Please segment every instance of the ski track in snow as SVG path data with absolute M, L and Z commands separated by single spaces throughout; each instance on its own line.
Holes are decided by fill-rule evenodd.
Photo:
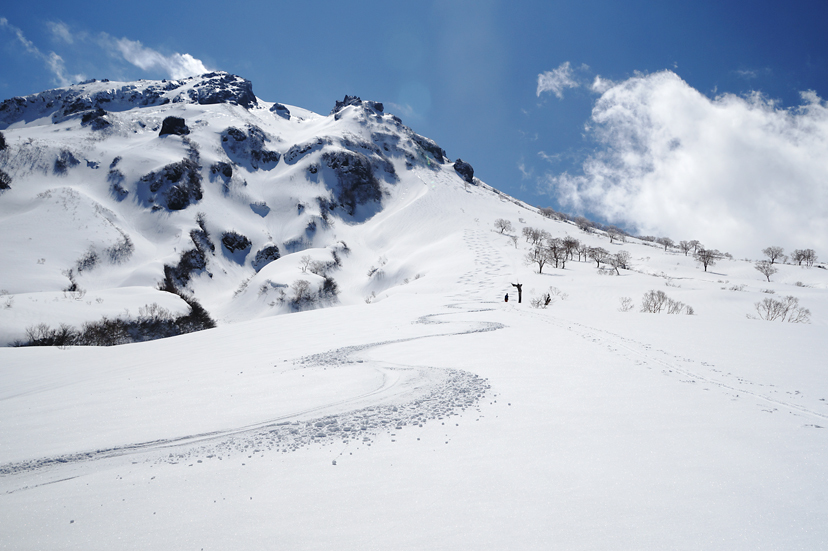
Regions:
M 390 433 L 392 437 L 407 427 L 422 427 L 429 422 L 441 421 L 475 407 L 490 389 L 489 381 L 467 371 L 423 366 L 399 366 L 393 362 L 353 359 L 356 354 L 387 345 L 424 339 L 492 331 L 502 328 L 503 324 L 480 322 L 468 330 L 344 347 L 295 359 L 295 369 L 316 368 L 335 369 L 346 364 L 361 363 L 383 373 L 382 384 L 369 392 L 255 424 L 227 430 L 197 434 L 109 448 L 35 459 L 0 465 L 0 478 L 46 470 L 56 471 L 62 467 L 99 460 L 131 456 L 132 461 L 159 464 L 201 463 L 206 460 L 222 460 L 245 455 L 249 458 L 269 452 L 288 453 L 313 443 L 329 445 L 363 443 L 369 445 L 380 433 Z M 4 492 L 9 493 L 73 478 L 54 471 L 51 476 L 61 476 L 58 480 L 15 488 Z M 435 314 L 422 317 L 412 323 L 455 323 L 434 321 L 433 317 L 447 314 Z M 340 410 L 336 413 L 313 418 L 324 410 Z
M 647 369 L 658 368 L 666 376 L 679 376 L 678 382 L 698 385 L 705 391 L 713 387 L 720 389 L 734 400 L 750 397 L 763 401 L 758 406 L 763 412 L 770 413 L 776 412 L 780 408 L 789 408 L 791 413 L 808 415 L 824 420 L 828 420 L 828 416 L 804 405 L 793 403 L 789 399 L 802 399 L 806 397 L 799 391 L 788 391 L 776 388 L 772 385 L 753 382 L 735 374 L 718 369 L 712 364 L 705 362 L 698 362 L 718 375 L 703 375 L 678 363 L 690 364 L 695 363 L 694 359 L 674 354 L 666 350 L 656 349 L 649 345 L 615 333 L 576 322 L 559 319 L 527 310 L 526 314 L 534 316 L 540 321 L 571 332 L 581 338 Z M 773 396 L 782 393 L 789 395 L 788 399 Z M 809 424 L 805 427 L 824 428 L 819 425 Z
M 437 318 L 464 313 L 487 312 L 493 309 L 479 307 L 503 291 L 498 283 L 510 268 L 483 230 L 465 230 L 464 241 L 474 255 L 474 268 L 456 279 L 460 289 L 448 298 L 458 301 L 445 306 L 453 311 L 425 315 L 412 322 L 420 324 L 473 324 L 471 329 L 338 348 L 294 360 L 295 369 L 322 367 L 326 369 L 354 363 L 363 363 L 383 373 L 383 384 L 370 392 L 255 424 L 226 430 L 0 465 L 0 478 L 54 469 L 49 481 L 7 490 L 6 494 L 75 478 L 61 473 L 59 467 L 104 459 L 128 457 L 135 463 L 194 465 L 206 461 L 220 461 L 246 456 L 248 460 L 269 453 L 288 453 L 314 443 L 326 445 L 346 444 L 341 454 L 352 444 L 369 444 L 381 433 L 394 435 L 407 427 L 421 427 L 429 422 L 441 421 L 475 407 L 480 413 L 478 403 L 491 388 L 487 380 L 462 370 L 400 365 L 390 361 L 356 359 L 357 354 L 387 345 L 437 337 L 447 337 L 498 330 L 506 326 L 500 323 L 482 321 L 474 322 L 444 321 Z M 702 383 L 703 390 L 718 387 L 734 400 L 748 396 L 762 401 L 761 410 L 771 413 L 781 406 L 793 412 L 828 420 L 828 415 L 771 395 L 786 392 L 769 385 L 755 384 L 743 378 L 724 372 L 705 362 L 700 364 L 721 376 L 702 375 L 677 364 L 695 361 L 617 334 L 580 323 L 564 320 L 528 308 L 518 312 L 573 334 L 647 369 L 659 368 L 667 376 L 678 375 L 680 383 Z M 326 410 L 339 410 L 336 414 L 312 417 Z M 796 391 L 786 393 L 800 400 L 804 395 Z M 766 392 L 748 387 L 767 387 Z

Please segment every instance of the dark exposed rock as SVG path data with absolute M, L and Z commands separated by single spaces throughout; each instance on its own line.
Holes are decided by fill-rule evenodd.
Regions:
M 0 151 L 2 151 L 6 149 L 7 148 L 7 144 L 4 136 L 1 131 L 0 133 Z
M 200 167 L 189 158 L 166 166 L 159 171 L 147 174 L 140 179 L 140 185 L 146 188 L 144 192 L 148 196 L 147 201 L 167 208 L 171 210 L 181 210 L 193 203 L 201 200 L 202 196 Z
M 111 168 L 107 176 L 107 180 L 110 184 L 110 192 L 116 200 L 121 201 L 126 198 L 129 192 L 121 185 L 125 179 L 124 174 L 119 169 Z
M 465 181 L 469 183 L 473 183 L 474 169 L 469 163 L 465 162 L 458 158 L 453 165 L 455 170 Z
M 257 100 L 252 90 L 252 84 L 249 80 L 227 73 L 216 72 L 200 75 L 202 81 L 191 90 L 191 98 L 194 92 L 196 102 L 203 105 L 225 103 L 237 104 L 248 109 L 257 105 Z
M 224 232 L 221 239 L 222 245 L 231 253 L 238 251 L 243 251 L 251 247 L 251 241 L 245 236 L 232 231 L 228 232 Z
M 280 258 L 280 253 L 278 247 L 275 245 L 270 245 L 259 250 L 256 254 L 252 264 L 254 268 L 257 272 L 261 270 L 266 265 Z
M 292 146 L 284 155 L 284 161 L 289 164 L 293 164 L 310 153 L 321 149 L 326 145 L 332 145 L 332 139 L 328 137 L 318 137 L 303 143 Z
M 176 266 L 165 265 L 164 268 L 165 277 L 163 290 L 177 289 L 186 286 L 194 273 L 205 270 L 207 265 L 207 260 L 205 254 L 198 249 L 191 249 L 184 252 L 181 256 L 179 262 Z
M 198 213 L 197 222 L 199 225 L 199 229 L 194 229 L 190 231 L 190 236 L 197 249 L 205 256 L 208 251 L 213 255 L 215 251 L 215 246 L 210 239 L 210 235 L 206 228 L 205 221 L 205 217 L 203 213 Z
M 229 127 L 221 133 L 222 146 L 229 157 L 236 162 L 247 163 L 255 170 L 262 168 L 271 168 L 278 163 L 281 156 L 278 152 L 266 150 L 264 145 L 271 140 L 262 129 L 253 125 L 247 125 L 245 130 L 241 130 L 235 127 Z
M 170 135 L 181 135 L 181 136 L 189 134 L 189 130 L 184 119 L 179 117 L 168 116 L 163 121 L 159 136 Z
M 11 188 L 12 179 L 6 172 L 0 169 L 0 190 L 6 190 Z
M 380 200 L 382 196 L 382 192 L 379 181 L 375 177 L 370 160 L 364 154 L 345 150 L 327 152 L 322 155 L 322 159 L 328 168 L 333 170 L 337 178 L 338 185 L 334 190 L 336 201 L 345 207 L 349 215 L 353 215 L 357 205 Z
M 379 102 L 369 101 L 363 101 L 360 97 L 346 95 L 343 101 L 336 101 L 335 105 L 330 114 L 334 115 L 338 113 L 347 106 L 357 106 L 366 108 L 372 110 L 378 114 L 382 114 L 384 110 L 383 104 Z
M 233 172 L 232 165 L 228 163 L 224 162 L 217 162 L 210 167 L 211 174 L 216 175 L 220 175 L 227 179 L 232 178 Z
M 412 136 L 413 141 L 431 155 L 439 164 L 443 164 L 445 162 L 446 152 L 437 144 L 432 140 L 412 132 Z
M 56 175 L 65 175 L 68 169 L 76 166 L 80 164 L 80 162 L 69 150 L 62 150 L 54 162 L 53 170 Z
M 85 112 L 82 116 L 81 121 L 81 126 L 90 126 L 92 130 L 99 131 L 111 126 L 111 122 L 106 118 L 107 112 L 100 107 L 93 110 Z
M 288 108 L 282 104 L 276 103 L 271 107 L 270 111 L 279 116 L 285 119 L 290 120 L 290 112 Z

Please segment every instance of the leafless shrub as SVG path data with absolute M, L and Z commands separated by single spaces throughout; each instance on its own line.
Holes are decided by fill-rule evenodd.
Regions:
M 795 323 L 810 323 L 810 310 L 800 307 L 798 298 L 791 296 L 787 296 L 780 299 L 766 298 L 759 302 L 755 303 L 755 308 L 760 319 L 767 321 L 775 321 Z
M 663 291 L 652 290 L 644 294 L 642 302 L 641 312 L 650 313 L 659 313 L 664 309 L 669 314 L 679 314 L 684 313 L 690 315 L 694 314 L 694 309 L 680 301 L 669 298 Z
M 619 301 L 620 305 L 618 309 L 619 312 L 627 312 L 631 311 L 634 307 L 634 303 L 630 297 L 620 297 Z

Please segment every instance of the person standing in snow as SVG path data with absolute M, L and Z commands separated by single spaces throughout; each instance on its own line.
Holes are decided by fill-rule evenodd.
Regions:
M 505 296 L 505 302 L 508 302 L 509 298 L 508 292 Z

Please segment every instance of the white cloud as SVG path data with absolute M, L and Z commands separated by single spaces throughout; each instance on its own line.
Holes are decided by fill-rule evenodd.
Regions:
M 112 39 L 107 35 L 103 35 L 105 41 L 110 40 L 117 50 L 126 61 L 144 70 L 159 70 L 168 74 L 170 78 L 177 79 L 209 72 L 206 66 L 199 60 L 187 53 L 183 54 L 175 53 L 168 55 L 164 55 L 153 49 L 146 47 L 139 41 L 134 41 L 126 38 Z
M 84 79 L 83 74 L 71 75 L 68 74 L 62 57 L 54 52 L 50 52 L 45 54 L 32 42 L 26 38 L 22 30 L 10 24 L 6 18 L 0 18 L 0 28 L 5 28 L 12 32 L 16 37 L 18 41 L 25 49 L 29 54 L 34 56 L 44 62 L 47 68 L 51 71 L 54 76 L 54 82 L 61 86 L 66 86 Z
M 615 86 L 615 82 L 611 80 L 603 78 L 599 75 L 596 75 L 591 86 L 591 90 L 599 94 L 602 94 L 614 86 Z
M 73 44 L 75 41 L 74 37 L 65 23 L 59 21 L 57 22 L 48 22 L 47 24 L 53 36 L 57 39 L 68 44 Z
M 547 71 L 538 75 L 538 81 L 536 93 L 538 97 L 545 92 L 551 92 L 561 100 L 563 97 L 563 91 L 568 88 L 576 88 L 581 85 L 573 78 L 573 72 L 569 61 L 563 63 L 557 68 L 551 71 Z
M 663 235 L 676 239 L 698 239 L 708 246 L 754 258 L 769 244 L 788 248 L 812 248 L 828 256 L 828 165 L 825 153 L 828 149 L 828 105 L 813 92 L 802 93 L 803 105 L 785 110 L 756 92 L 744 98 L 728 94 L 711 99 L 696 91 L 670 70 L 650 75 L 637 75 L 610 88 L 597 100 L 591 120 L 592 134 L 603 148 L 584 162 L 582 175 L 548 174 L 543 181 L 563 206 L 590 212 L 636 229 L 640 234 Z

